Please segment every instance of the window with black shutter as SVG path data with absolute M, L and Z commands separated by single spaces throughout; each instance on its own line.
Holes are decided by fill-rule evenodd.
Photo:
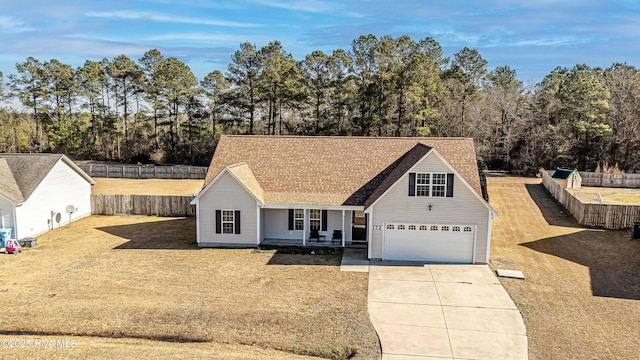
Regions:
M 321 227 L 321 231 L 327 231 L 328 220 L 327 213 L 328 213 L 327 210 L 322 210 L 321 215 L 321 221 L 322 225 Z
M 415 196 L 415 186 L 416 174 L 414 173 L 409 173 L 409 183 L 408 196 Z
M 447 188 L 446 193 L 446 197 L 453 197 L 454 189 L 454 174 L 452 173 L 448 173 L 447 176 L 446 184 Z
M 218 234 L 240 234 L 241 228 L 240 222 L 241 214 L 240 210 L 216 210 L 215 232 Z

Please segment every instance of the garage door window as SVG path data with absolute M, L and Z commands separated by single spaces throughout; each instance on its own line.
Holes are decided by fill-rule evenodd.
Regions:
M 397 229 L 400 230 L 405 230 L 405 226 L 403 225 L 398 225 Z
M 416 230 L 416 226 L 414 225 L 409 225 L 408 228 L 408 230 Z
M 464 228 L 464 232 L 471 232 L 472 230 L 473 229 L 469 226 L 465 226 Z
M 419 229 L 425 231 L 429 228 L 425 225 L 420 225 Z
M 438 231 L 438 226 L 431 226 L 430 230 L 433 231 Z
M 452 231 L 456 232 L 460 232 L 460 227 L 458 226 L 453 226 L 452 229 Z
M 449 231 L 449 226 L 442 226 L 441 229 L 441 231 Z
M 387 229 L 392 230 L 394 229 L 394 225 L 390 224 L 386 226 Z

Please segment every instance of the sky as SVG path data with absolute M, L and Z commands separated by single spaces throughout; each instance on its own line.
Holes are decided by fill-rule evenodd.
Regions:
M 361 35 L 392 36 L 408 35 L 415 41 L 428 37 L 435 38 L 449 57 L 466 47 L 477 50 L 488 63 L 488 71 L 506 65 L 517 71 L 518 78 L 526 84 L 535 85 L 558 66 L 570 68 L 577 64 L 607 68 L 617 61 L 640 67 L 640 2 L 633 0 L 565 0 L 561 1 L 545 0 L 512 1 L 502 0 L 450 0 L 432 1 L 410 0 L 290 0 L 245 0 L 223 1 L 187 0 L 111 0 L 105 1 L 53 0 L 0 0 L 0 71 L 7 75 L 15 72 L 15 64 L 24 62 L 30 55 L 42 61 L 55 59 L 78 68 L 87 60 L 111 59 L 122 54 L 137 60 L 149 49 L 158 49 L 166 57 L 173 56 L 185 62 L 199 79 L 214 70 L 225 71 L 240 43 L 249 41 L 259 48 L 274 40 L 280 41 L 284 49 L 299 61 L 316 49 L 330 54 L 335 49 L 350 49 L 352 41 Z

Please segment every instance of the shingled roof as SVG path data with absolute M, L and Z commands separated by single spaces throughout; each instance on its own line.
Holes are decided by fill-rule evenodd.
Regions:
M 63 159 L 91 183 L 94 181 L 79 169 L 69 160 L 61 154 L 0 154 L 0 194 L 6 197 L 16 203 L 21 203 L 27 200 L 59 160 Z
M 568 179 L 574 171 L 577 171 L 574 169 L 557 168 L 552 177 L 553 179 L 557 179 L 564 180 Z
M 481 194 L 481 189 L 473 140 L 468 138 L 386 138 L 364 137 L 314 137 L 292 136 L 229 136 L 223 135 L 220 139 L 209 168 L 203 187 L 207 186 L 225 167 L 245 163 L 239 169 L 250 182 L 246 187 L 259 188 L 265 204 L 360 205 L 369 204 L 397 180 L 432 148 L 436 149 L 477 192 Z

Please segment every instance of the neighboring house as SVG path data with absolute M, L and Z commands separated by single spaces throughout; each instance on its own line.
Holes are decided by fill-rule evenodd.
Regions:
M 572 189 L 576 189 L 581 188 L 582 178 L 577 169 L 571 169 L 557 168 L 552 177 L 553 180 L 560 184 L 563 188 Z
M 0 227 L 6 229 L 11 228 L 11 238 L 20 239 L 37 235 L 69 222 L 91 214 L 90 200 L 91 187 L 95 182 L 64 155 L 56 154 L 0 154 Z M 74 211 L 69 215 L 66 207 L 73 207 Z
M 389 260 L 410 260 L 464 263 L 487 263 L 489 259 L 491 220 L 497 214 L 483 198 L 472 139 L 450 138 L 301 137 L 289 136 L 222 136 L 216 149 L 202 190 L 192 202 L 197 208 L 197 242 L 200 247 L 254 247 L 262 244 L 279 245 L 308 245 L 324 239 L 330 245 L 335 232 L 338 236 L 336 245 L 343 246 L 359 242 L 367 245 L 369 258 Z M 327 239 L 309 238 L 314 229 Z

